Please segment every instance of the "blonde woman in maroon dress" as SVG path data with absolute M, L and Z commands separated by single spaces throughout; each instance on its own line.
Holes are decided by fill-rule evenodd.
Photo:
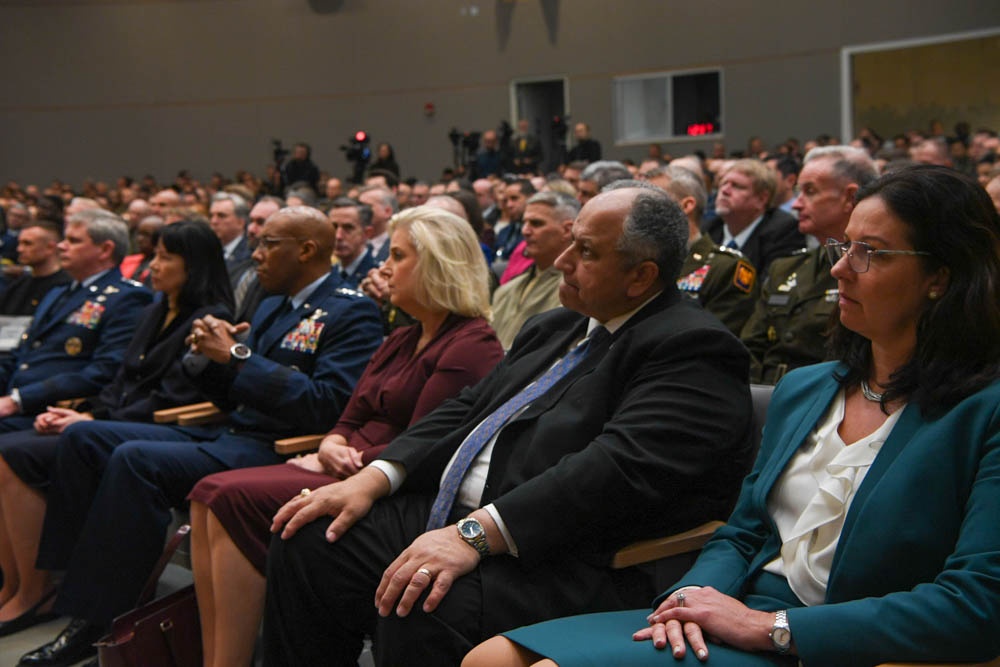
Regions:
M 204 478 L 191 493 L 192 559 L 201 620 L 206 667 L 249 665 L 264 603 L 266 558 L 272 516 L 284 503 L 299 492 L 351 476 L 376 457 L 397 434 L 461 390 L 485 376 L 502 359 L 502 349 L 487 319 L 490 315 L 487 268 L 474 233 L 466 221 L 439 209 L 419 206 L 396 215 L 391 222 L 390 253 L 381 270 L 393 304 L 416 319 L 418 324 L 393 331 L 372 357 L 337 425 L 325 437 L 318 452 L 275 466 L 229 471 Z

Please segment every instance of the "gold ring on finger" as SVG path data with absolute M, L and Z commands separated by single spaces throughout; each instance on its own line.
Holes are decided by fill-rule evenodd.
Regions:
M 422 567 L 417 570 L 417 574 L 418 573 L 424 574 L 429 578 L 433 577 L 429 569 Z
M 300 491 L 299 496 L 302 497 L 306 497 L 310 495 L 311 491 L 311 490 L 307 488 L 304 488 Z

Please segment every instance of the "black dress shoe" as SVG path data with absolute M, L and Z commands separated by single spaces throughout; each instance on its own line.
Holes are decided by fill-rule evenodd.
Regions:
M 0 637 L 4 637 L 21 631 L 57 617 L 57 614 L 51 611 L 47 612 L 39 613 L 39 609 L 52 599 L 56 591 L 52 589 L 44 595 L 41 600 L 19 616 L 8 621 L 0 621 Z
M 93 645 L 104 633 L 104 628 L 81 619 L 73 619 L 65 629 L 52 641 L 22 656 L 16 667 L 67 667 L 88 657 L 96 654 L 97 650 Z

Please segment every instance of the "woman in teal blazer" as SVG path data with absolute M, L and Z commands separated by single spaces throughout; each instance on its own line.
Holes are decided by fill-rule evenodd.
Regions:
M 520 665 L 796 665 L 808 667 L 874 665 L 888 661 L 983 661 L 1000 655 L 1000 381 L 1000 218 L 983 190 L 972 181 L 944 168 L 922 166 L 899 170 L 861 189 L 846 234 L 848 241 L 828 243 L 839 288 L 839 324 L 832 335 L 832 348 L 842 361 L 799 369 L 782 380 L 772 398 L 759 459 L 744 483 L 734 514 L 709 542 L 691 570 L 647 610 L 572 617 L 520 628 L 480 645 L 462 662 L 465 667 Z M 781 549 L 796 544 L 788 523 L 775 519 L 791 500 L 810 500 L 788 489 L 828 485 L 801 466 L 819 451 L 824 424 L 832 424 L 828 439 L 846 451 L 851 444 L 876 450 L 859 483 L 842 497 L 841 525 L 833 537 L 825 567 L 812 567 L 825 537 L 820 527 L 804 534 L 805 552 Z M 793 590 L 820 592 L 808 605 Z M 808 512 L 804 502 L 793 505 L 800 519 Z M 809 561 L 810 577 L 800 577 L 802 561 Z M 883 427 L 888 436 L 871 442 Z

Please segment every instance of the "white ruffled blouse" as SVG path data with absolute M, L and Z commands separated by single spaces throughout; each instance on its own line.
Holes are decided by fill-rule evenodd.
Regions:
M 780 556 L 766 565 L 765 570 L 786 577 L 791 589 L 804 604 L 811 606 L 823 603 L 832 562 L 849 507 L 872 462 L 898 420 L 903 409 L 898 409 L 873 433 L 849 445 L 844 443 L 837 430 L 844 417 L 845 393 L 840 390 L 825 416 L 792 458 L 771 492 L 768 502 L 768 510 L 778 529 L 782 544 Z

